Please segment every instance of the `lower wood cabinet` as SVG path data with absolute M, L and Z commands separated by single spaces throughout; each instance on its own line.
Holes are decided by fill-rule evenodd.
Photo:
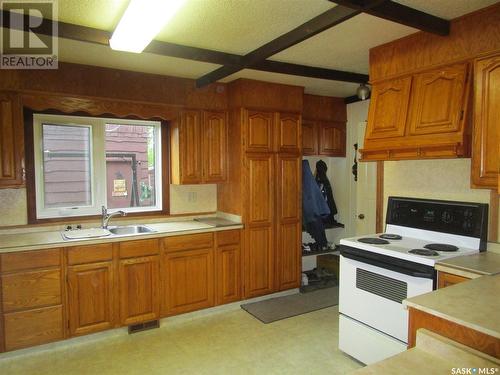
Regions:
M 134 258 L 122 259 L 119 263 L 119 290 L 120 312 L 120 321 L 121 325 L 129 325 L 152 320 L 158 319 L 160 315 L 159 284 L 159 255 Z
M 439 289 L 466 281 L 470 280 L 471 279 L 465 277 L 440 271 L 438 273 L 438 287 Z
M 203 308 L 214 306 L 214 253 L 213 248 L 207 248 L 203 249 L 190 250 L 168 253 L 164 256 L 165 266 L 165 285 L 165 311 L 167 315 L 172 315 L 197 310 Z
M 217 233 L 216 248 L 216 304 L 219 305 L 241 300 L 241 260 L 240 237 L 240 230 L 234 231 L 225 231 Z
M 113 287 L 114 279 L 112 262 L 104 262 L 100 263 L 78 265 L 68 267 L 67 273 L 68 289 L 69 335 L 74 336 L 81 335 L 108 329 L 113 327 L 114 319 L 113 312 L 114 300 Z
M 245 229 L 245 246 L 244 250 L 245 254 L 244 266 L 245 282 L 244 289 L 246 298 L 250 298 L 272 293 L 274 291 L 275 267 L 275 261 L 274 230 L 271 224 L 266 226 L 249 227 Z

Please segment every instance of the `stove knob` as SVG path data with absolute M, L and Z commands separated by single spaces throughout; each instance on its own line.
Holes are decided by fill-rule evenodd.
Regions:
M 442 215 L 442 219 L 444 223 L 448 224 L 452 222 L 453 218 L 453 216 L 450 211 L 444 211 Z

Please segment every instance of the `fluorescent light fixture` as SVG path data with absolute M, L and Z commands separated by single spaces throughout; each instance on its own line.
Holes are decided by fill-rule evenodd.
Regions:
M 143 51 L 146 47 L 184 4 L 186 0 L 131 0 L 129 5 L 114 32 L 109 42 L 111 49 L 139 53 Z

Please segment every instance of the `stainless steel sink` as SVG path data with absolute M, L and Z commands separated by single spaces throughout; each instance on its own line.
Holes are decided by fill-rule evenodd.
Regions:
M 143 234 L 155 232 L 155 230 L 143 225 L 138 225 L 134 226 L 123 226 L 113 227 L 108 229 L 111 234 L 118 235 L 126 235 L 139 234 Z

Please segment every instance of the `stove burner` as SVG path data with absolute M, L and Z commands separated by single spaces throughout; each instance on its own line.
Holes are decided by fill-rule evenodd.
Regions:
M 368 237 L 364 238 L 361 238 L 357 240 L 360 242 L 370 244 L 381 245 L 385 244 L 389 244 L 390 242 L 386 240 L 378 238 L 373 238 Z
M 459 250 L 457 249 L 459 248 L 453 245 L 446 244 L 432 243 L 433 244 L 428 244 L 424 246 L 424 248 L 437 251 L 452 252 Z
M 395 234 L 388 233 L 384 233 L 380 235 L 379 234 L 379 238 L 390 240 L 401 240 L 402 238 L 402 236 Z
M 427 249 L 411 249 L 413 250 L 409 250 L 408 252 L 413 254 L 427 256 L 438 256 L 439 254 L 438 252 L 433 250 Z

